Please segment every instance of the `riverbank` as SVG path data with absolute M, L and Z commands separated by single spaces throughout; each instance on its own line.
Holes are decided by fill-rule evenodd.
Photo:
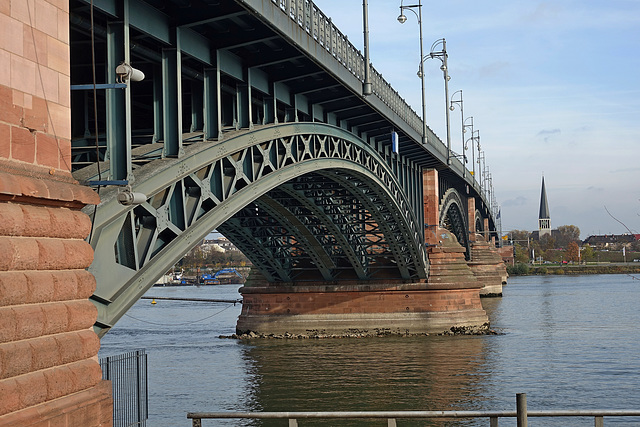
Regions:
M 539 265 L 517 264 L 514 266 L 508 266 L 507 270 L 510 276 L 541 275 L 575 275 L 608 274 L 640 274 L 640 264 L 636 263 L 618 263 L 616 264 L 576 264 L 554 265 Z

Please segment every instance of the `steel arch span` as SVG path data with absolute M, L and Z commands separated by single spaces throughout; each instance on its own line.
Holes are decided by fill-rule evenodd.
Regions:
M 89 270 L 96 276 L 97 286 L 93 299 L 98 308 L 97 330 L 102 335 L 170 268 L 213 229 L 219 229 L 246 254 L 267 280 L 273 282 L 302 283 L 306 281 L 375 280 L 393 277 L 409 281 L 426 279 L 429 271 L 420 211 L 407 200 L 406 192 L 419 190 L 417 180 L 406 179 L 409 174 L 396 171 L 371 147 L 348 131 L 321 123 L 290 123 L 235 133 L 218 144 L 194 144 L 185 148 L 185 154 L 179 158 L 158 159 L 136 169 L 132 192 L 145 194 L 146 201 L 136 206 L 123 206 L 117 202 L 118 188 L 109 188 L 101 193 L 102 202 L 95 211 L 94 226 L 90 242 L 95 250 L 94 262 Z
M 448 229 L 456 238 L 461 246 L 466 247 L 465 258 L 469 261 L 470 249 L 468 221 L 465 208 L 466 203 L 463 203 L 463 199 L 456 189 L 450 188 L 443 196 L 440 205 L 440 217 L 439 224 L 444 228 Z

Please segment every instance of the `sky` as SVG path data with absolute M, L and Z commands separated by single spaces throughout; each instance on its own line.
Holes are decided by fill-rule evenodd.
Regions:
M 427 54 L 434 41 L 445 37 L 448 51 L 449 94 L 462 89 L 465 118 L 472 116 L 492 179 L 497 202 L 501 206 L 502 230 L 537 230 L 542 176 L 545 180 L 552 228 L 564 225 L 578 225 L 583 239 L 593 234 L 607 234 L 640 233 L 640 0 L 579 1 L 465 0 L 448 0 L 436 2 L 424 1 L 422 15 L 424 49 Z M 417 16 L 407 9 L 405 24 L 398 23 L 400 0 L 369 0 L 370 56 L 373 66 L 421 116 L 420 80 L 416 74 L 420 60 L 419 29 Z M 358 49 L 363 49 L 362 0 L 314 0 L 315 4 L 330 18 Z M 439 60 L 426 60 L 425 65 L 427 124 L 442 140 L 446 139 L 444 82 Z M 462 152 L 461 115 L 457 106 L 450 118 L 452 150 Z M 417 4 L 419 0 L 410 0 L 404 4 Z

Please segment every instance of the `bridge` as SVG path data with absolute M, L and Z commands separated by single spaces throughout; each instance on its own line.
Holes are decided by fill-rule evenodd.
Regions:
M 375 69 L 365 70 L 365 58 L 310 0 L 94 0 L 93 13 L 88 0 L 70 1 L 71 124 L 73 175 L 80 183 L 96 185 L 102 203 L 84 209 L 93 220 L 89 241 L 96 254 L 89 270 L 96 277 L 97 288 L 91 298 L 99 310 L 95 330 L 103 336 L 158 279 L 214 228 L 224 234 L 254 263 L 252 274 L 241 291 L 244 301 L 238 331 L 277 332 L 372 330 L 406 333 L 438 332 L 453 326 L 478 326 L 488 321 L 479 301 L 480 294 L 500 295 L 505 268 L 493 248 L 498 233 L 491 201 L 481 178 L 469 172 L 458 154 L 451 152 Z M 372 95 L 362 94 L 367 73 L 371 78 Z

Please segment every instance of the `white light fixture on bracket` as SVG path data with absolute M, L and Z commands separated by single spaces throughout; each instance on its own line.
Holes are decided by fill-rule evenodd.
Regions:
M 115 71 L 117 76 L 118 83 L 123 83 L 128 84 L 129 80 L 130 81 L 138 82 L 144 80 L 145 76 L 143 72 L 139 70 L 134 68 L 130 65 L 124 62 L 117 66 Z
M 132 192 L 131 188 L 132 187 L 128 186 L 119 190 L 117 195 L 117 199 L 119 203 L 125 206 L 139 205 L 147 201 L 147 198 L 145 194 L 137 192 Z

